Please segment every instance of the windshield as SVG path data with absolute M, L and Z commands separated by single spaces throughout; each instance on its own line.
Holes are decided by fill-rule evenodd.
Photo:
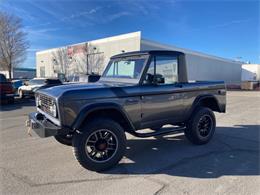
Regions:
M 31 85 L 41 85 L 45 84 L 45 80 L 43 79 L 33 79 L 29 81 L 28 84 Z
M 108 65 L 106 69 L 103 74 L 102 78 L 113 78 L 120 79 L 123 81 L 124 79 L 129 81 L 129 79 L 131 83 L 133 81 L 138 82 L 141 76 L 144 65 L 146 58 L 142 57 L 144 58 L 136 58 L 126 59 L 119 59 L 111 60 Z

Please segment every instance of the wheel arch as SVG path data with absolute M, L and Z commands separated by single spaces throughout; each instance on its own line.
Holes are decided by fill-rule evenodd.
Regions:
M 109 118 L 117 122 L 122 126 L 124 130 L 129 132 L 134 131 L 134 127 L 131 121 L 127 115 L 127 114 L 121 106 L 115 103 L 96 103 L 87 106 L 83 108 L 80 112 L 78 116 L 75 120 L 72 126 L 73 131 L 74 130 L 80 130 L 83 125 L 89 121 L 97 117 L 104 117 Z
M 201 107 L 206 107 L 211 109 L 212 111 L 221 112 L 221 109 L 218 101 L 217 98 L 212 95 L 208 94 L 209 95 L 202 95 L 197 97 L 194 101 L 191 107 L 191 109 L 189 113 L 189 118 L 190 116 L 193 112 L 194 112 L 196 108 Z

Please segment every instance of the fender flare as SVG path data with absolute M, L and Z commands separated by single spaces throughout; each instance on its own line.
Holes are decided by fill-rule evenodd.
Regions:
M 131 128 L 131 129 L 129 130 L 134 131 L 134 128 L 135 129 L 130 119 L 127 114 L 121 106 L 115 103 L 96 103 L 85 106 L 83 109 L 82 108 L 78 115 L 74 121 L 72 125 L 72 129 L 74 130 L 78 130 L 79 129 L 81 125 L 87 117 L 90 114 L 95 111 L 101 110 L 114 109 L 121 113 L 121 114 Z
M 190 110 L 188 114 L 188 118 L 190 118 L 191 115 L 199 104 L 200 104 L 200 102 L 206 99 L 210 98 L 214 99 L 214 100 L 217 104 L 217 108 L 220 112 L 221 109 L 219 103 L 217 99 L 214 95 L 210 94 L 202 94 L 204 95 L 200 95 L 194 100 Z

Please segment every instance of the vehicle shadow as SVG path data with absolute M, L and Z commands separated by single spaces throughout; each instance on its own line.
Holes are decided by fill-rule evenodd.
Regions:
M 20 109 L 24 107 L 35 106 L 35 102 L 34 98 L 25 98 L 23 99 L 15 99 L 14 103 L 10 104 L 0 104 L 0 111 L 2 112 L 15 110 Z
M 183 134 L 178 134 L 167 136 L 148 139 L 136 139 L 136 138 L 128 140 L 127 147 L 126 158 L 122 160 L 118 166 L 113 169 L 106 172 L 108 174 L 132 175 L 147 174 L 166 174 L 171 176 L 175 176 L 199 178 L 217 178 L 222 176 L 249 175 L 260 175 L 259 148 L 259 139 L 260 125 L 240 125 L 242 126 L 226 127 L 219 127 L 216 129 L 216 133 L 209 144 L 197 146 L 198 145 L 193 145 L 187 141 Z

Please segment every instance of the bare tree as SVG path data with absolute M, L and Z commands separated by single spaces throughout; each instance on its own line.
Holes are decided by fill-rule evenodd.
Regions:
M 104 58 L 103 52 L 100 52 L 99 49 L 88 43 L 86 43 L 83 48 L 82 63 L 82 69 L 85 70 L 85 73 L 88 74 L 96 73 L 100 74 L 103 68 Z
M 68 75 L 69 77 L 68 73 L 81 74 L 87 74 L 96 73 L 100 74 L 102 69 L 103 69 L 104 57 L 103 52 L 99 52 L 99 50 L 91 45 L 86 43 L 87 44 L 82 45 L 60 48 L 52 52 L 52 59 L 54 67 L 56 66 L 56 70 L 58 69 L 59 73 L 63 73 L 67 79 Z M 74 65 L 72 66 L 70 68 L 70 65 Z
M 61 69 L 60 70 L 59 72 L 64 74 L 66 78 L 68 76 L 68 72 L 69 66 L 71 62 L 71 58 L 68 54 L 67 48 L 59 48 L 53 52 L 52 53 L 52 58 L 54 66 L 56 66 Z
M 9 77 L 11 80 L 12 76 L 12 72 L 13 68 L 21 64 L 26 58 L 26 50 L 28 49 L 29 45 L 29 44 L 26 38 L 26 34 L 22 29 L 22 24 L 21 19 L 13 15 L 3 12 L 0 11 L 0 55 L 1 69 L 6 70 L 9 72 Z

